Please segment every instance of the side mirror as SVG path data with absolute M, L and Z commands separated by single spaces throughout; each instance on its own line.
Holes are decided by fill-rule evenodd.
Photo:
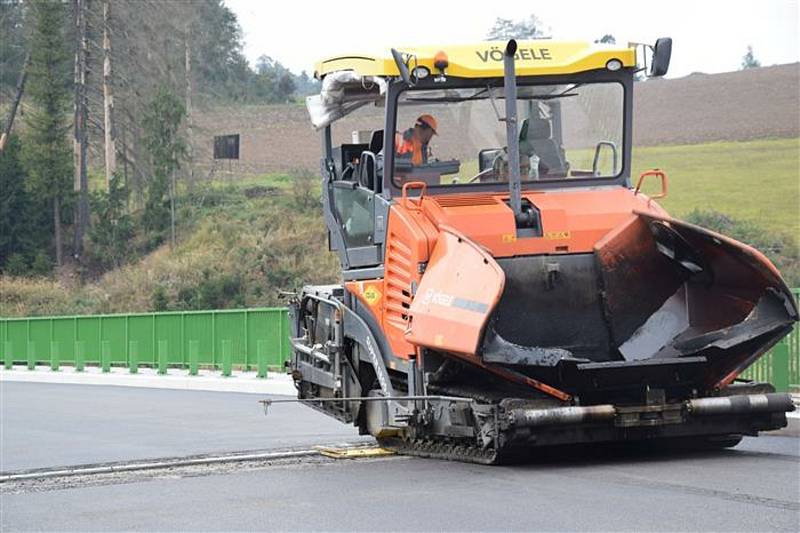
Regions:
M 651 68 L 649 76 L 654 77 L 664 76 L 668 70 L 671 57 L 672 39 L 668 37 L 656 39 L 657 40 L 653 48 L 653 56 Z

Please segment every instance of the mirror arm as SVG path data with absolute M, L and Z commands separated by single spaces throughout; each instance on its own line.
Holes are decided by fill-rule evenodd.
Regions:
M 391 53 L 399 72 L 402 79 L 409 87 L 413 87 L 414 84 L 412 83 L 407 63 L 403 59 L 401 53 L 396 50 L 397 49 L 392 48 Z

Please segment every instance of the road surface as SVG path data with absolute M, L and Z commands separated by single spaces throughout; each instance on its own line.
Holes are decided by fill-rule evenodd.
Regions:
M 283 404 L 271 408 L 269 417 L 265 417 L 257 394 L 152 389 L 106 386 L 0 382 L 0 472 L 25 469 L 218 452 L 287 447 L 342 441 L 358 440 L 357 430 L 301 405 Z
M 403 457 L 351 460 L 302 460 L 273 464 L 241 464 L 225 469 L 193 469 L 158 472 L 142 477 L 117 477 L 96 484 L 75 480 L 68 488 L 36 483 L 14 487 L 0 485 L 2 531 L 37 530 L 460 530 L 660 531 L 715 530 L 746 531 L 797 531 L 800 524 L 800 438 L 766 435 L 757 439 L 747 438 L 733 450 L 709 453 L 682 454 L 600 447 L 570 451 L 536 459 L 524 465 L 489 467 Z M 172 391 L 120 390 L 110 387 L 9 385 L 2 383 L 3 455 L 11 464 L 44 466 L 48 456 L 52 464 L 103 459 L 174 455 L 204 451 L 261 448 L 353 439 L 355 432 L 306 408 L 275 405 L 274 420 L 249 407 L 254 395 Z M 90 406 L 93 410 L 82 424 L 80 413 Z M 126 398 L 141 408 L 124 408 Z M 21 409 L 27 416 L 13 414 L 14 409 Z

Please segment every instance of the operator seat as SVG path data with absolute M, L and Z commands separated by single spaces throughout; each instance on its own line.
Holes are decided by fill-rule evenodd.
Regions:
M 568 167 L 563 150 L 552 137 L 552 128 L 551 121 L 546 118 L 533 117 L 523 120 L 520 132 L 520 151 L 529 155 L 536 154 L 540 159 L 540 174 L 556 174 L 567 175 Z

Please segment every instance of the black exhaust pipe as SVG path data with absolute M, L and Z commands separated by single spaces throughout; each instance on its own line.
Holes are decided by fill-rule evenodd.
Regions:
M 517 42 L 512 38 L 507 44 L 504 55 L 504 90 L 506 109 L 507 150 L 508 150 L 510 205 L 514 213 L 515 219 L 518 223 L 523 220 L 521 197 L 521 177 L 519 153 L 519 143 L 517 123 L 517 94 L 515 64 L 515 56 L 517 49 Z

